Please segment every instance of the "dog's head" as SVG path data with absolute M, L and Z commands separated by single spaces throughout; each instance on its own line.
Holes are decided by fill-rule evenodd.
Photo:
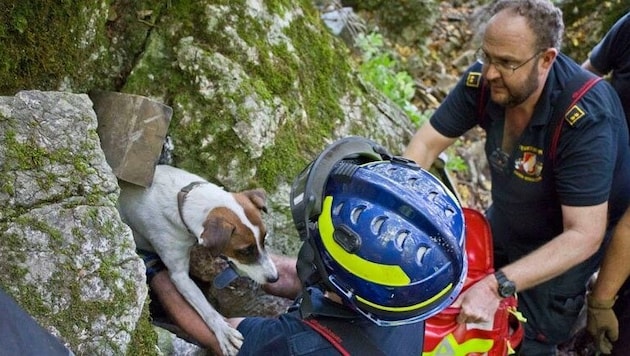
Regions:
M 209 249 L 213 256 L 224 256 L 233 263 L 240 273 L 249 277 L 259 283 L 268 283 L 275 282 L 278 278 L 278 273 L 265 248 L 265 239 L 267 231 L 262 218 L 262 212 L 267 212 L 266 203 L 266 195 L 262 188 L 235 193 L 231 193 L 235 200 L 234 206 L 214 208 L 210 211 L 204 224 L 204 230 L 201 236 L 201 244 Z

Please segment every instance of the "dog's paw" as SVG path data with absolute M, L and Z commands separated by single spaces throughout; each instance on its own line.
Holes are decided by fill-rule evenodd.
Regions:
M 217 334 L 223 354 L 226 356 L 230 356 L 237 355 L 242 345 L 243 341 L 243 337 L 241 333 L 237 330 L 229 326 L 224 328 L 220 334 L 218 332 Z

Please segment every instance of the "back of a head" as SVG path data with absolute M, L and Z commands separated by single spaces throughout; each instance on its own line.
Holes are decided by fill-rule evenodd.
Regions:
M 438 179 L 412 162 L 389 154 L 385 149 L 371 141 L 358 137 L 348 137 L 332 144 L 317 157 L 295 180 L 291 193 L 291 207 L 295 224 L 304 242 L 298 261 L 298 273 L 305 286 L 319 285 L 338 294 L 347 305 L 379 325 L 399 325 L 423 320 L 437 313 L 452 303 L 461 289 L 467 268 L 464 250 L 464 223 L 462 210 L 456 199 Z

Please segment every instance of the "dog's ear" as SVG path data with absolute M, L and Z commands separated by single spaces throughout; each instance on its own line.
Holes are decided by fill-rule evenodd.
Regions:
M 264 190 L 260 188 L 258 189 L 248 190 L 243 192 L 243 193 L 258 209 L 263 211 L 263 212 L 267 213 L 266 198 L 266 194 Z
M 230 240 L 231 236 L 235 229 L 233 225 L 220 216 L 210 216 L 208 220 L 204 223 L 204 230 L 201 236 L 203 246 L 209 249 L 210 252 L 213 257 L 219 256 L 227 246 Z

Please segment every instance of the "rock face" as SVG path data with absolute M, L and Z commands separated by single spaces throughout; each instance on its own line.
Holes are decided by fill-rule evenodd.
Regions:
M 173 111 L 168 133 L 174 145 L 172 164 L 205 177 L 231 191 L 262 186 L 268 193 L 267 240 L 273 251 L 296 255 L 299 244 L 289 210 L 289 191 L 293 178 L 330 142 L 350 134 L 368 137 L 399 154 L 415 129 L 401 110 L 360 80 L 348 60 L 347 47 L 330 34 L 310 1 L 165 1 L 142 1 L 97 1 L 90 3 L 42 1 L 17 1 L 0 5 L 0 18 L 4 22 L 0 63 L 0 114 L 0 256 L 0 285 L 43 325 L 62 338 L 76 354 L 124 354 L 153 353 L 152 336 L 144 334 L 147 318 L 141 316 L 146 294 L 144 268 L 136 253 L 129 229 L 121 223 L 116 208 L 118 185 L 100 147 L 95 113 L 87 93 L 93 90 L 117 91 L 145 96 L 172 107 Z M 254 288 L 247 283 L 236 283 L 244 288 Z M 218 299 L 237 300 L 221 294 Z
M 26 91 L 11 97 L 0 97 L 0 242 L 0 268 L 3 272 L 0 280 L 2 287 L 44 326 L 61 339 L 77 354 L 125 354 L 141 314 L 147 291 L 144 279 L 144 265 L 134 252 L 134 243 L 129 228 L 122 223 L 115 206 L 118 195 L 117 181 L 106 162 L 96 133 L 97 121 L 88 96 L 56 92 Z
M 96 1 L 89 4 L 72 3 L 16 1 L 10 6 L 0 5 L 0 17 L 6 25 L 0 62 L 0 95 L 12 95 L 24 88 L 85 93 L 95 90 L 117 91 L 145 96 L 174 108 L 168 133 L 174 145 L 173 164 L 198 174 L 232 191 L 261 186 L 269 193 L 270 245 L 279 252 L 296 253 L 298 243 L 289 215 L 288 192 L 292 180 L 308 162 L 330 142 L 348 135 L 359 135 L 371 138 L 399 154 L 415 129 L 401 110 L 360 80 L 350 62 L 346 45 L 325 26 L 311 0 L 289 2 L 277 0 L 217 1 L 170 1 L 150 0 L 145 2 L 123 1 Z

